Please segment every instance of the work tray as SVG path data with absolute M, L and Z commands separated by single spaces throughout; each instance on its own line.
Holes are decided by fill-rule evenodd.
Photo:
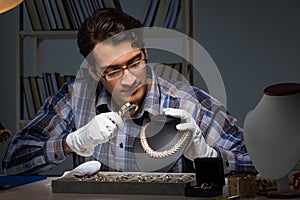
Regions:
M 194 173 L 153 173 L 131 172 L 99 172 L 93 176 L 77 177 L 67 178 L 63 178 L 52 180 L 52 193 L 74 193 L 97 194 L 124 194 L 147 195 L 185 195 L 185 186 L 190 186 L 195 184 L 196 177 Z

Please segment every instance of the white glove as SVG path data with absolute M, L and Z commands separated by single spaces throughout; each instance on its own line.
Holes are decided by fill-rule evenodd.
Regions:
M 176 128 L 181 131 L 186 131 L 188 130 L 192 132 L 192 136 L 193 138 L 191 142 L 184 152 L 184 156 L 190 160 L 192 160 L 192 162 L 195 158 L 208 157 L 217 157 L 217 153 L 215 149 L 211 147 L 206 143 L 204 138 L 199 127 L 196 123 L 196 122 L 190 114 L 184 110 L 171 108 L 167 108 L 163 110 L 164 114 L 177 118 L 181 118 L 182 122 L 181 124 L 176 124 Z
M 77 176 L 93 175 L 94 174 L 100 170 L 101 164 L 99 161 L 90 161 L 83 163 L 75 168 L 73 170 L 64 172 L 64 174 L 59 178 L 67 178 Z
M 116 135 L 118 128 L 122 130 L 124 126 L 124 122 L 118 114 L 114 112 L 107 112 L 109 113 L 104 113 L 97 115 L 89 122 L 86 125 L 71 133 L 66 137 L 66 143 L 73 151 L 79 155 L 84 156 L 89 156 L 93 155 L 94 147 L 99 144 L 104 143 L 108 141 Z

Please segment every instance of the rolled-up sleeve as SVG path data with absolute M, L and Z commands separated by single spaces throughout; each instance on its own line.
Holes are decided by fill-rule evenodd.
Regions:
M 48 97 L 34 119 L 18 133 L 13 136 L 9 144 L 2 162 L 4 174 L 9 175 L 25 175 L 38 174 L 52 168 L 66 159 L 70 155 L 64 148 L 64 138 L 73 130 L 74 126 L 72 119 L 72 109 L 68 92 L 68 86 L 67 84 L 54 96 Z

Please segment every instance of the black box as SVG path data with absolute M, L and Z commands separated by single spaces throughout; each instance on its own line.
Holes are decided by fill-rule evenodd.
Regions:
M 222 158 L 218 157 L 216 158 L 197 158 L 194 160 L 196 175 L 196 181 L 197 185 L 195 186 L 190 186 L 185 188 L 185 196 L 202 197 L 211 197 L 218 196 L 223 194 L 223 187 L 225 184 L 225 179 L 224 174 L 223 163 Z

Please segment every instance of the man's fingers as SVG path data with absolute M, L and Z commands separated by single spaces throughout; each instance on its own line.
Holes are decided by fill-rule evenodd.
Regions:
M 189 114 L 185 111 L 181 109 L 171 108 L 167 108 L 163 109 L 163 112 L 167 115 L 174 117 L 183 119 L 187 119 L 189 116 Z
M 190 123 L 182 123 L 177 125 L 176 126 L 177 130 L 181 131 L 185 131 L 189 130 L 190 131 L 194 131 L 195 129 L 195 127 Z
M 104 113 L 102 114 L 108 118 L 106 119 L 108 119 L 113 123 L 121 130 L 123 130 L 124 126 L 124 123 L 120 115 L 115 112 L 111 112 L 109 113 Z

